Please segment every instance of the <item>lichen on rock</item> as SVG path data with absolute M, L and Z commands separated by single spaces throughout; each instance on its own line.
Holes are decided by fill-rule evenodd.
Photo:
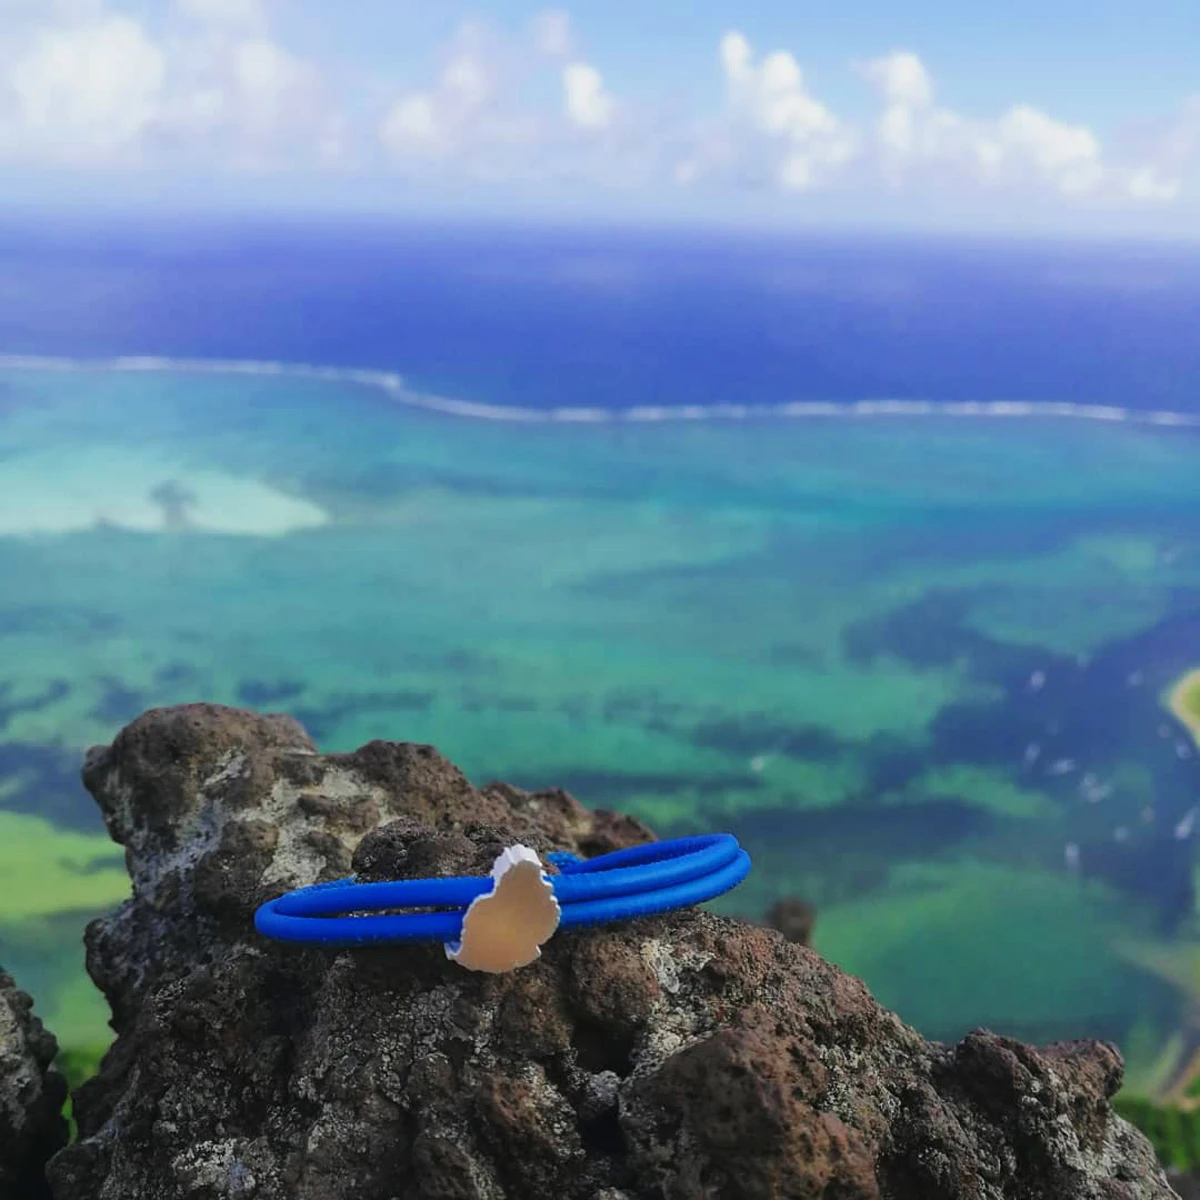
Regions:
M 44 1173 L 45 1162 L 67 1142 L 67 1124 L 61 1115 L 68 1088 L 63 1077 L 53 1066 L 58 1044 L 33 1012 L 33 1002 L 27 993 L 17 989 L 12 978 L 0 969 L 0 1198 L 19 1200 L 42 1200 L 49 1195 Z
M 982 1031 L 953 1047 L 928 1042 L 874 1002 L 863 984 L 776 932 L 695 909 L 601 928 L 558 931 L 531 965 L 504 975 L 464 971 L 436 944 L 338 950 L 267 942 L 252 929 L 256 906 L 288 889 L 356 872 L 363 881 L 487 873 L 507 845 L 590 856 L 654 837 L 634 819 L 588 811 L 563 791 L 529 794 L 501 784 L 478 789 L 430 747 L 374 742 L 351 754 L 321 756 L 293 720 L 201 705 L 148 712 L 88 759 L 84 777 L 129 860 L 133 897 L 87 930 L 88 968 L 111 1002 L 117 1038 L 97 1077 L 75 1093 L 80 1142 L 59 1152 L 47 1168 L 56 1200 L 172 1200 L 183 1197 L 270 1200 L 539 1200 L 1169 1200 L 1172 1194 L 1146 1140 L 1110 1110 L 1123 1068 L 1116 1049 L 1094 1041 L 1037 1049 Z

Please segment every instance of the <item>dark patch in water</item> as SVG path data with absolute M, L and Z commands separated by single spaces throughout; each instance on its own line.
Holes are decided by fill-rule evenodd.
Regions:
M 89 714 L 98 720 L 109 723 L 124 724 L 144 712 L 149 706 L 146 693 L 126 687 L 121 681 L 113 677 L 105 676 L 99 680 L 102 690 L 101 698 L 91 710 Z
M 965 627 L 971 594 L 938 591 L 874 621 L 859 624 L 847 632 L 845 651 L 856 662 L 891 654 L 924 669 L 965 661 L 973 679 L 1003 688 L 1003 699 L 955 702 L 944 707 L 931 724 L 931 744 L 922 754 L 924 767 L 964 763 L 993 767 L 1050 796 L 1063 810 L 1065 837 L 1078 844 L 1084 871 L 1156 905 L 1165 928 L 1172 929 L 1193 909 L 1192 841 L 1173 837 L 1175 826 L 1200 800 L 1200 764 L 1184 732 L 1160 706 L 1161 693 L 1189 665 L 1200 662 L 1200 613 L 1194 592 L 1174 597 L 1169 616 L 1148 629 L 1106 645 L 1089 660 L 1064 657 L 1042 649 L 1008 646 Z M 1108 788 L 1107 778 L 1128 763 L 1140 765 L 1151 774 L 1151 788 L 1143 797 Z M 870 754 L 872 787 L 914 772 L 918 763 L 901 751 L 890 759 Z M 1156 816 L 1149 829 L 1138 821 L 1142 808 L 1153 805 Z M 1113 841 L 1116 827 L 1127 829 L 1125 842 Z
M 676 723 L 681 716 L 689 711 L 686 705 L 665 699 L 657 690 L 642 688 L 619 688 L 605 693 L 599 707 L 599 717 L 609 723 L 630 723 L 644 728 L 679 735 Z
M 19 714 L 40 711 L 64 699 L 72 691 L 66 680 L 53 680 L 46 687 L 41 695 L 28 700 L 18 701 L 10 700 L 12 684 L 0 682 L 0 731 L 6 729 L 13 717 Z
M 519 714 L 526 714 L 538 711 L 539 706 L 536 701 L 524 697 L 502 696 L 470 690 L 464 690 L 459 694 L 458 703 L 463 711 L 473 713 L 488 711 L 495 711 Z
M 867 774 L 866 791 L 869 797 L 904 789 L 927 770 L 929 765 L 929 754 L 926 748 L 908 743 L 888 734 L 879 734 L 870 739 L 862 752 L 866 761 Z
M 932 799 L 918 807 L 903 805 L 848 804 L 816 809 L 755 810 L 741 814 L 735 820 L 739 837 L 766 839 L 779 835 L 792 844 L 812 849 L 822 842 L 865 847 L 874 842 L 897 858 L 921 858 L 968 837 L 985 833 L 998 822 L 996 817 L 960 799 Z
M 199 673 L 188 663 L 180 661 L 168 663 L 157 669 L 154 676 L 156 683 L 166 687 L 170 687 L 193 682 L 199 679 Z
M 44 1003 L 62 987 L 77 984 L 79 977 L 83 934 L 90 915 L 74 911 L 54 914 L 27 921 L 0 924 L 0 963 L 19 981 L 21 986 Z M 96 823 L 102 833 L 103 826 L 96 810 Z
M 112 635 L 122 628 L 122 621 L 112 614 L 80 606 L 65 606 L 27 605 L 0 608 L 0 632 L 7 635 L 48 634 L 70 638 Z
M 439 654 L 405 656 L 404 661 L 414 668 L 451 671 L 463 675 L 482 675 L 493 676 L 499 671 L 500 665 L 496 658 L 468 650 L 454 650 Z
M 699 747 L 719 750 L 738 757 L 749 757 L 761 754 L 781 755 L 796 759 L 826 762 L 838 760 L 847 749 L 847 743 L 827 727 L 809 723 L 787 724 L 764 714 L 701 721 L 688 732 L 689 740 Z
M 237 690 L 237 697 L 240 703 L 252 708 L 258 708 L 294 699 L 304 693 L 305 686 L 302 682 L 294 680 L 284 680 L 273 682 L 262 680 L 246 680 L 239 683 Z
M 965 661 L 973 679 L 1008 685 L 1027 679 L 1035 670 L 1053 670 L 1065 661 L 1037 648 L 1009 646 L 967 627 L 965 621 L 972 605 L 983 595 L 997 595 L 982 589 L 959 590 L 933 590 L 908 605 L 849 627 L 843 634 L 842 647 L 849 662 L 867 665 L 882 657 L 898 658 L 920 669 L 941 668 Z
M 0 743 L 0 781 L 6 785 L 6 794 L 2 804 L 4 810 L 38 816 L 64 827 L 91 832 L 103 831 L 103 826 L 96 804 L 84 789 L 80 780 L 82 753 L 28 742 Z
M 185 529 L 191 527 L 192 521 L 188 510 L 194 507 L 197 501 L 196 494 L 173 478 L 160 483 L 148 493 L 149 500 L 159 508 L 163 518 L 164 527 L 168 529 Z
M 586 724 L 589 714 L 589 703 L 587 698 L 576 696 L 560 701 L 557 707 L 557 711 L 568 718 L 573 725 Z
M 110 870 L 121 863 L 119 859 L 114 860 L 111 856 L 107 858 L 98 856 L 84 863 L 76 864 L 72 867 L 73 874 L 86 875 L 92 875 Z
M 772 587 L 792 581 L 800 590 L 819 580 L 831 587 L 853 588 L 862 580 L 885 576 L 892 570 L 912 571 L 913 567 L 976 564 L 981 560 L 1022 560 L 1058 551 L 1073 539 L 1096 528 L 1096 513 L 1040 514 L 1036 522 L 1012 511 L 984 512 L 973 506 L 958 508 L 918 501 L 901 507 L 891 497 L 854 498 L 824 490 L 759 493 L 726 485 L 722 495 L 732 502 L 750 497 L 759 510 L 826 515 L 828 519 L 846 521 L 853 532 L 856 518 L 889 519 L 886 535 L 869 537 L 832 535 L 816 540 L 809 529 L 798 531 L 780 524 L 761 549 L 706 564 L 658 565 L 593 574 L 571 590 L 621 599 L 637 596 L 646 601 L 667 595 L 700 606 L 735 589 L 735 600 L 745 600 L 760 579 Z M 708 489 L 718 484 L 705 480 L 701 485 L 706 508 L 719 501 Z M 786 663 L 790 648 L 785 642 L 779 648 Z
M 631 724 L 643 729 L 686 740 L 690 737 L 690 730 L 681 724 L 681 720 L 689 715 L 708 711 L 665 699 L 654 689 L 636 688 L 622 689 L 618 688 L 604 694 L 572 696 L 560 701 L 549 710 L 565 715 L 573 724 L 584 724 L 590 719 L 616 724 Z
M 543 479 L 526 476 L 507 478 L 410 463 L 377 463 L 361 467 L 352 475 L 345 473 L 312 472 L 305 477 L 305 493 L 334 502 L 348 499 L 363 503 L 395 502 L 429 489 L 447 490 L 459 496 L 481 499 L 508 499 L 535 498 L 587 500 L 623 499 L 627 494 L 623 480 L 611 483 L 590 482 L 581 474 Z
M 628 772 L 588 767 L 555 768 L 552 780 L 515 780 L 517 786 L 530 790 L 548 787 L 560 787 L 569 792 L 587 806 L 620 809 L 638 794 L 676 795 L 682 792 L 693 791 L 702 797 L 719 796 L 732 789 L 742 790 L 763 788 L 762 782 L 757 776 L 732 774 L 697 776 L 652 772 Z
M 906 573 L 917 567 L 941 567 L 987 561 L 1025 560 L 1055 553 L 1076 539 L 1095 530 L 1098 523 L 1108 529 L 1113 525 L 1105 513 L 1091 505 L 1084 511 L 1038 512 L 1035 520 L 1025 512 L 993 506 L 983 512 L 977 506 L 919 502 L 902 511 L 892 510 L 895 516 L 883 537 L 845 539 L 824 553 L 828 566 L 842 578 L 867 579 L 886 577 L 894 571 Z M 1113 513 L 1119 520 L 1125 513 Z
M 822 664 L 822 658 L 810 647 L 799 644 L 777 643 L 770 647 L 766 660 L 773 666 L 796 666 L 810 669 L 819 668 Z
M 795 891 L 819 906 L 848 902 L 887 887 L 891 866 L 903 860 L 928 861 L 950 855 L 969 840 L 991 837 L 1004 822 L 957 798 L 938 798 L 919 805 L 882 806 L 859 800 L 820 809 L 755 809 L 726 818 L 722 825 L 737 836 L 764 874 L 791 880 Z M 701 820 L 657 831 L 664 837 L 700 832 L 709 827 Z
M 325 706 L 291 709 L 291 715 L 301 723 L 316 742 L 329 737 L 344 719 L 366 713 L 417 712 L 428 711 L 437 697 L 433 692 L 410 690 L 398 690 L 393 692 L 351 694 L 334 696 Z

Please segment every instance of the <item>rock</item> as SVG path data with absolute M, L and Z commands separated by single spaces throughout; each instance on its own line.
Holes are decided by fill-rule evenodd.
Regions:
M 783 934 L 788 941 L 807 946 L 811 945 L 816 919 L 816 910 L 812 905 L 793 897 L 785 897 L 776 901 L 766 915 L 765 924 Z
M 1115 1048 L 1092 1042 L 1036 1049 L 980 1030 L 954 1048 L 928 1042 L 874 1002 L 863 984 L 776 932 L 695 910 L 593 930 L 556 932 L 535 964 L 504 976 L 465 972 L 437 944 L 338 951 L 272 943 L 252 931 L 256 905 L 290 888 L 355 872 L 366 880 L 486 872 L 499 848 L 511 842 L 590 855 L 653 838 L 632 819 L 590 812 L 562 791 L 529 794 L 501 784 L 478 789 L 430 747 L 374 742 L 352 754 L 321 756 L 292 720 L 202 705 L 148 712 L 88 759 L 84 778 L 127 855 L 133 898 L 87 930 L 88 968 L 111 1002 L 118 1037 L 99 1074 L 75 1094 L 81 1141 L 57 1153 L 47 1169 L 56 1200 L 172 1200 L 183 1197 L 309 1200 L 652 1200 L 1168 1200 L 1173 1196 L 1146 1140 L 1109 1108 L 1123 1069 Z
M 68 1128 L 61 1112 L 67 1093 L 66 1081 L 51 1064 L 57 1053 L 57 1042 L 32 1012 L 33 1002 L 29 995 L 17 989 L 12 978 L 0 969 L 0 1197 L 16 1200 L 42 1200 L 49 1195 L 44 1173 L 46 1161 L 67 1142 Z

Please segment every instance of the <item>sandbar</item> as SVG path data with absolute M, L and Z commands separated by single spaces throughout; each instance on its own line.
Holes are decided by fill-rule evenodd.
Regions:
M 1188 672 L 1173 686 L 1168 696 L 1167 703 L 1171 711 L 1189 730 L 1196 741 L 1200 745 L 1200 667 Z
M 8 459 L 0 476 L 0 536 L 60 534 L 105 527 L 144 532 L 187 528 L 200 532 L 270 537 L 323 526 L 331 519 L 321 507 L 301 496 L 289 494 L 259 479 L 203 466 L 148 449 L 114 446 L 90 446 L 23 452 Z

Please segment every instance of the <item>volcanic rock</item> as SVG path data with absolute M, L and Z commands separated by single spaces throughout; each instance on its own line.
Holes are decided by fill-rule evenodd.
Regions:
M 1038 1049 L 980 1030 L 953 1047 L 927 1041 L 874 1001 L 862 983 L 774 931 L 696 910 L 590 930 L 558 930 L 534 964 L 502 976 L 465 971 L 436 944 L 343 950 L 272 943 L 253 931 L 255 907 L 288 889 L 352 873 L 369 880 L 487 872 L 500 849 L 513 843 L 593 855 L 654 837 L 639 821 L 585 809 L 564 791 L 527 793 L 501 784 L 477 788 L 429 746 L 374 742 L 351 754 L 320 755 L 296 721 L 207 705 L 149 711 L 88 757 L 83 777 L 127 857 L 133 898 L 87 929 L 88 970 L 110 1001 L 117 1038 L 98 1075 L 74 1095 L 81 1137 L 48 1164 L 55 1200 L 504 1200 L 1169 1200 L 1173 1195 L 1147 1141 L 1109 1107 L 1123 1068 L 1114 1046 L 1087 1041 Z
M 12 978 L 0 969 L 0 1197 L 16 1200 L 42 1200 L 49 1195 L 44 1173 L 45 1162 L 66 1143 L 68 1130 L 61 1113 L 68 1087 L 62 1075 L 51 1065 L 57 1053 L 57 1042 L 33 1013 L 33 1002 L 29 995 L 17 989 Z

